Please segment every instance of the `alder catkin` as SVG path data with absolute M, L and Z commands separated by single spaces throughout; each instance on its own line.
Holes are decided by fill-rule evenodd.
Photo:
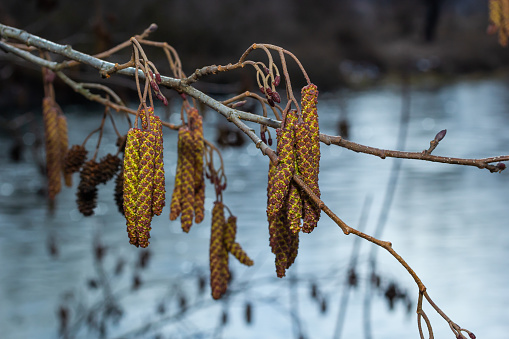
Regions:
M 181 182 L 181 226 L 184 232 L 188 233 L 193 223 L 194 213 L 194 198 L 195 192 L 194 187 L 194 163 L 193 148 L 194 144 L 191 133 L 187 127 L 182 127 L 182 152 L 181 154 L 182 158 L 181 167 L 182 165 Z
M 196 108 L 191 108 L 188 113 L 189 123 L 194 144 L 193 148 L 194 162 L 194 206 L 195 222 L 199 223 L 203 221 L 204 215 L 205 185 L 203 163 L 204 165 L 203 156 L 204 149 L 203 132 L 203 123 L 202 118 Z
M 68 188 L 72 186 L 72 174 L 66 172 L 65 163 L 66 156 L 68 151 L 68 133 L 67 118 L 62 114 L 58 114 L 58 130 L 60 149 L 60 157 L 61 169 L 64 179 L 65 184 Z
M 62 168 L 61 147 L 59 135 L 58 120 L 58 113 L 54 105 L 53 99 L 49 97 L 45 97 L 43 100 L 43 119 L 45 135 L 46 168 L 46 173 L 48 184 L 48 196 L 50 200 L 54 200 L 56 196 L 61 190 L 61 170 Z
M 142 247 L 147 247 L 149 243 L 152 215 L 152 202 L 154 185 L 155 163 L 155 157 L 156 133 L 152 131 L 142 131 L 142 139 L 139 153 L 140 157 L 139 170 L 139 179 L 137 189 L 137 216 L 138 218 L 136 227 L 138 235 L 138 244 Z
M 237 218 L 232 215 L 227 220 L 224 232 L 224 244 L 228 252 L 230 252 L 238 261 L 247 266 L 252 266 L 254 263 L 241 247 L 241 245 L 236 242 L 235 243 L 237 224 L 236 226 L 236 222 Z
M 320 192 L 318 184 L 320 153 L 319 127 L 318 122 L 317 106 L 318 89 L 313 83 L 302 88 L 301 95 L 301 99 L 302 121 L 297 128 L 297 165 L 302 178 L 304 182 L 313 192 L 316 196 L 320 197 Z M 320 210 L 307 195 L 304 199 L 304 208 L 303 215 L 304 219 L 302 227 L 302 232 L 309 233 L 315 228 L 320 217 Z
M 224 212 L 224 207 L 222 202 L 216 201 L 212 211 L 212 219 L 210 243 L 209 255 L 210 263 L 210 282 L 213 299 L 218 299 L 226 292 L 228 280 L 230 278 L 228 270 L 228 254 L 223 242 L 225 221 Z
M 138 231 L 136 227 L 138 221 L 138 217 L 137 213 L 138 209 L 138 188 L 139 180 L 140 158 L 140 145 L 142 138 L 142 131 L 136 128 L 132 128 L 128 131 L 124 157 L 124 181 L 123 190 L 124 212 L 126 219 L 127 230 L 130 241 L 130 243 L 138 247 Z
M 163 139 L 162 124 L 160 118 L 157 116 L 151 116 L 153 127 L 156 134 L 155 155 L 154 166 L 155 164 L 154 185 L 153 201 L 152 212 L 156 215 L 160 215 L 165 205 L 165 197 L 166 193 L 165 184 L 165 174 L 164 169 L 163 150 Z

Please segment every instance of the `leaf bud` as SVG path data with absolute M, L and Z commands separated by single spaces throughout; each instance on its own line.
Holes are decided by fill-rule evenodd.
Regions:
M 276 76 L 273 82 L 274 87 L 275 86 L 278 86 L 280 83 L 281 78 L 279 77 L 281 76 L 277 75 Z
M 162 81 L 160 73 L 156 73 L 155 75 L 155 79 L 157 84 L 160 84 Z
M 271 96 L 273 100 L 274 101 L 278 103 L 282 102 L 281 101 L 280 95 L 275 91 L 273 91 Z
M 260 87 L 260 90 L 262 94 L 265 94 L 265 91 L 263 87 Z
M 495 166 L 501 171 L 503 170 L 507 167 L 506 166 L 504 163 L 500 162 Z
M 447 131 L 448 130 L 444 129 L 437 133 L 434 139 L 436 142 L 440 142 L 445 136 Z

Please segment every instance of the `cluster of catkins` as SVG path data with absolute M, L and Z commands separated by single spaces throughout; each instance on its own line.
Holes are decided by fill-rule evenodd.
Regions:
M 162 126 L 160 118 L 154 115 L 152 107 L 148 111 L 142 110 L 140 114 L 142 122 L 142 129 L 132 128 L 128 131 L 124 155 L 123 174 L 123 194 L 124 212 L 130 243 L 136 246 L 147 247 L 149 244 L 152 216 L 160 215 L 165 204 L 165 186 L 163 156 L 163 145 Z
M 293 182 L 292 177 L 296 174 L 301 176 L 305 184 L 319 197 L 318 177 L 320 153 L 318 118 L 316 106 L 317 102 L 318 90 L 313 83 L 302 88 L 301 111 L 300 120 L 296 110 L 289 110 L 284 116 L 281 126 L 277 131 L 277 148 L 278 160 L 277 164 L 270 163 L 269 168 L 267 196 L 268 194 L 267 213 L 269 223 L 270 243 L 272 251 L 275 255 L 276 272 L 278 277 L 284 277 L 287 270 L 293 263 L 297 255 L 300 231 L 310 233 L 316 226 L 320 216 L 320 208 Z
M 46 96 L 43 100 L 43 119 L 45 135 L 46 170 L 48 185 L 48 198 L 53 202 L 56 196 L 60 191 L 62 178 L 63 175 L 66 186 L 72 186 L 72 176 L 64 171 L 65 158 L 67 153 L 68 143 L 67 121 L 58 105 L 51 96 Z
M 228 283 L 230 279 L 230 274 L 228 265 L 229 257 L 229 252 L 243 264 L 248 266 L 252 266 L 253 262 L 244 251 L 240 245 L 235 241 L 236 235 L 236 216 L 230 215 L 227 221 L 224 215 L 224 206 L 222 202 L 216 200 L 212 212 L 212 221 L 210 243 L 210 282 L 213 298 L 218 299 L 226 292 Z
M 202 118 L 199 114 L 197 109 L 191 107 L 188 112 L 188 124 L 179 129 L 178 138 L 178 158 L 175 179 L 175 183 L 170 206 L 170 220 L 175 220 L 180 214 L 181 220 L 182 230 L 188 233 L 193 223 L 193 218 L 196 223 L 200 223 L 204 217 L 205 184 L 203 172 L 204 168 L 203 151 L 204 153 L 203 130 L 203 125 Z

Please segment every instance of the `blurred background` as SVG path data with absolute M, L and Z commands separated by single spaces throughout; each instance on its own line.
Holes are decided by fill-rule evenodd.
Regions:
M 40 69 L 0 51 L 0 164 L 0 327 L 5 338 L 306 338 L 418 338 L 415 311 L 418 288 L 402 267 L 383 250 L 375 251 L 372 245 L 344 235 L 325 215 L 312 235 L 302 235 L 298 259 L 284 280 L 275 278 L 274 258 L 269 249 L 265 208 L 268 159 L 246 140 L 240 148 L 223 141 L 224 118 L 204 109 L 206 139 L 221 144 L 229 184 L 223 200 L 238 218 L 238 240 L 256 264 L 248 269 L 231 260 L 233 276 L 227 297 L 213 302 L 208 285 L 208 256 L 210 214 L 188 234 L 182 234 L 180 223 L 167 220 L 168 206 L 154 221 L 150 248 L 142 251 L 128 244 L 124 220 L 113 201 L 113 182 L 99 188 L 99 202 L 93 217 L 82 217 L 75 205 L 76 184 L 60 193 L 54 215 L 48 213 L 43 172 L 43 134 L 40 105 L 43 95 Z M 0 22 L 91 54 L 110 48 L 156 23 L 159 28 L 149 39 L 167 42 L 178 50 L 186 74 L 206 65 L 234 63 L 253 42 L 278 44 L 297 56 L 320 91 L 319 110 L 321 131 L 377 148 L 424 151 L 439 130 L 448 129 L 447 135 L 433 154 L 467 158 L 477 158 L 508 154 L 509 92 L 508 69 L 509 49 L 500 47 L 496 36 L 485 35 L 488 24 L 487 0 L 374 1 L 274 0 L 269 2 L 247 1 L 69 1 L 49 0 L 15 1 L 5 0 L 0 3 Z M 421 277 L 431 297 L 453 321 L 475 333 L 478 338 L 502 338 L 509 331 L 506 306 L 509 301 L 507 263 L 509 234 L 506 222 L 508 173 L 498 174 L 476 168 L 411 160 L 381 159 L 322 144 L 320 182 L 323 201 L 347 223 L 390 241 Z M 70 144 L 79 144 L 100 124 L 103 108 L 89 103 L 56 81 L 57 98 L 69 120 Z M 240 70 L 203 79 L 195 86 L 220 99 L 257 87 L 253 70 Z M 116 90 L 127 103 L 137 106 L 133 82 L 117 76 L 105 81 L 87 67 L 68 72 L 77 81 L 102 82 Z M 177 156 L 175 131 L 164 131 L 167 198 L 171 197 Z M 429 306 L 425 308 L 438 338 L 454 337 L 448 326 Z M 98 156 L 116 152 L 114 129 L 107 123 Z M 178 124 L 181 103 L 175 94 L 169 108 L 156 107 L 156 113 Z M 163 53 L 148 49 L 151 58 L 165 75 Z M 294 64 L 288 63 L 295 89 L 304 84 Z M 131 55 L 129 49 L 109 60 L 125 63 Z M 90 153 L 96 148 L 97 133 L 85 144 Z M 209 188 L 205 207 L 209 212 L 215 197 Z M 127 132 L 128 125 L 119 117 L 115 119 L 120 131 Z M 376 255 L 376 272 L 370 270 L 369 261 Z M 263 52 L 251 56 L 265 62 Z M 260 114 L 262 109 L 252 104 L 252 112 Z

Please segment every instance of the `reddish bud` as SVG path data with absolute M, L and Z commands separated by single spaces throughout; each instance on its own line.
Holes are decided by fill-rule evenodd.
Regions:
M 168 101 L 163 95 L 163 97 L 162 101 L 165 106 L 168 106 Z
M 276 92 L 274 91 L 271 96 L 273 100 L 274 101 L 278 103 L 282 102 L 281 101 L 280 95 Z
M 471 332 L 469 332 L 469 335 L 471 339 L 476 339 L 476 336 Z
M 52 83 L 54 81 L 55 77 L 55 73 L 53 71 L 49 70 L 46 70 L 44 78 L 45 82 L 50 83 Z
M 500 162 L 501 163 L 499 163 L 496 165 L 499 170 L 501 171 L 505 169 L 506 167 L 506 165 L 505 164 Z
M 260 90 L 262 94 L 265 94 L 265 91 L 263 87 L 260 87 Z
M 156 92 L 160 92 L 159 86 L 158 86 L 154 80 L 151 80 L 150 83 L 151 86 L 155 93 Z
M 186 98 L 186 94 L 184 93 L 179 93 L 183 100 L 184 100 L 188 99 Z
M 162 82 L 160 73 L 156 73 L 155 76 L 156 83 L 159 84 Z
M 279 77 L 281 76 L 277 75 L 274 80 L 273 84 L 274 86 L 278 86 L 280 83 L 281 78 Z
M 272 146 L 273 142 L 273 141 L 271 137 L 269 133 L 268 144 L 270 146 Z
M 272 96 L 273 91 L 272 91 L 270 87 L 268 87 L 265 89 L 265 93 L 270 96 Z
M 267 75 L 270 73 L 270 70 L 266 67 L 265 66 L 264 70 Z
M 440 142 L 445 136 L 447 131 L 448 130 L 444 129 L 437 133 L 434 139 L 436 142 Z
M 260 136 L 262 141 L 262 142 L 267 143 L 265 132 L 262 132 Z
M 274 102 L 272 98 L 268 98 L 267 101 L 268 99 L 268 104 L 272 107 L 276 106 L 275 105 Z
M 241 107 L 245 105 L 247 101 L 245 100 L 237 102 L 232 105 L 232 108 L 236 108 Z

